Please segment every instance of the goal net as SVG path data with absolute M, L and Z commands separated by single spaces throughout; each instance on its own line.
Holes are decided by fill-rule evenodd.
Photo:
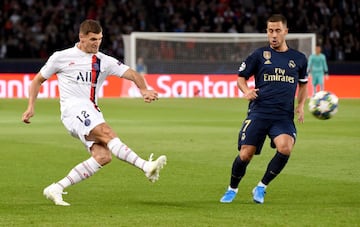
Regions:
M 151 74 L 162 74 L 166 73 L 185 74 L 237 74 L 237 70 L 241 62 L 255 49 L 262 46 L 268 45 L 266 33 L 182 33 L 153 32 L 134 32 L 129 35 L 123 35 L 125 54 L 125 63 L 135 69 L 137 61 L 141 58 L 146 66 L 146 73 Z M 304 53 L 307 57 L 314 52 L 316 40 L 315 34 L 305 33 L 293 33 L 287 35 L 287 42 L 290 47 L 298 50 Z

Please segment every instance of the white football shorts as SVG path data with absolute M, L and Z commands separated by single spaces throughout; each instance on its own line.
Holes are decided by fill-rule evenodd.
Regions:
M 65 127 L 72 136 L 81 140 L 90 153 L 91 146 L 95 143 L 92 141 L 86 140 L 85 136 L 89 135 L 90 131 L 98 125 L 105 122 L 102 112 L 100 112 L 90 100 L 82 100 L 78 100 L 71 102 L 71 105 L 66 105 L 68 106 L 62 110 L 61 119 Z

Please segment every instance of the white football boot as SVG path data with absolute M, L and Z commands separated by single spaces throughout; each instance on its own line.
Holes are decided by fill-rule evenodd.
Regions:
M 149 158 L 149 160 L 147 164 L 149 165 L 149 167 L 147 171 L 145 171 L 145 175 L 149 180 L 149 181 L 153 182 L 153 183 L 159 179 L 159 173 L 162 168 L 166 165 L 167 157 L 164 155 L 161 156 L 154 161 L 152 161 L 153 155 L 152 153 Z
M 51 200 L 56 204 L 54 205 L 66 206 L 70 206 L 70 204 L 64 201 L 63 202 L 62 194 L 68 194 L 62 190 L 61 186 L 57 185 L 54 183 L 44 189 L 43 194 L 47 199 Z

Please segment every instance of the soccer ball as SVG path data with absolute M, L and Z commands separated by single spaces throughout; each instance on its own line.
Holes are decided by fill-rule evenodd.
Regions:
M 338 97 L 334 94 L 330 92 L 326 91 L 319 91 L 312 97 L 311 98 L 309 102 L 309 110 L 312 114 L 314 116 L 319 119 L 324 120 L 329 119 L 336 114 L 336 113 L 338 109 Z

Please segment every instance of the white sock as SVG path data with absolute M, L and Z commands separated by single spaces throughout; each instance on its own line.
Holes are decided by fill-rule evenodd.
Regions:
M 81 163 L 76 166 L 70 171 L 68 175 L 58 182 L 57 181 L 58 186 L 59 184 L 63 189 L 71 185 L 73 185 L 79 182 L 88 178 L 94 174 L 99 170 L 101 169 L 101 165 L 92 157 L 87 160 Z
M 260 186 L 265 188 L 266 190 L 267 185 L 266 185 L 260 181 L 257 186 Z
M 141 169 L 145 172 L 148 168 L 147 161 L 141 158 L 133 151 L 118 138 L 113 138 L 107 145 L 107 146 L 112 153 L 113 154 L 119 159 L 127 162 Z
M 233 188 L 230 186 L 228 186 L 228 190 L 231 190 L 237 193 L 238 193 L 238 188 Z

